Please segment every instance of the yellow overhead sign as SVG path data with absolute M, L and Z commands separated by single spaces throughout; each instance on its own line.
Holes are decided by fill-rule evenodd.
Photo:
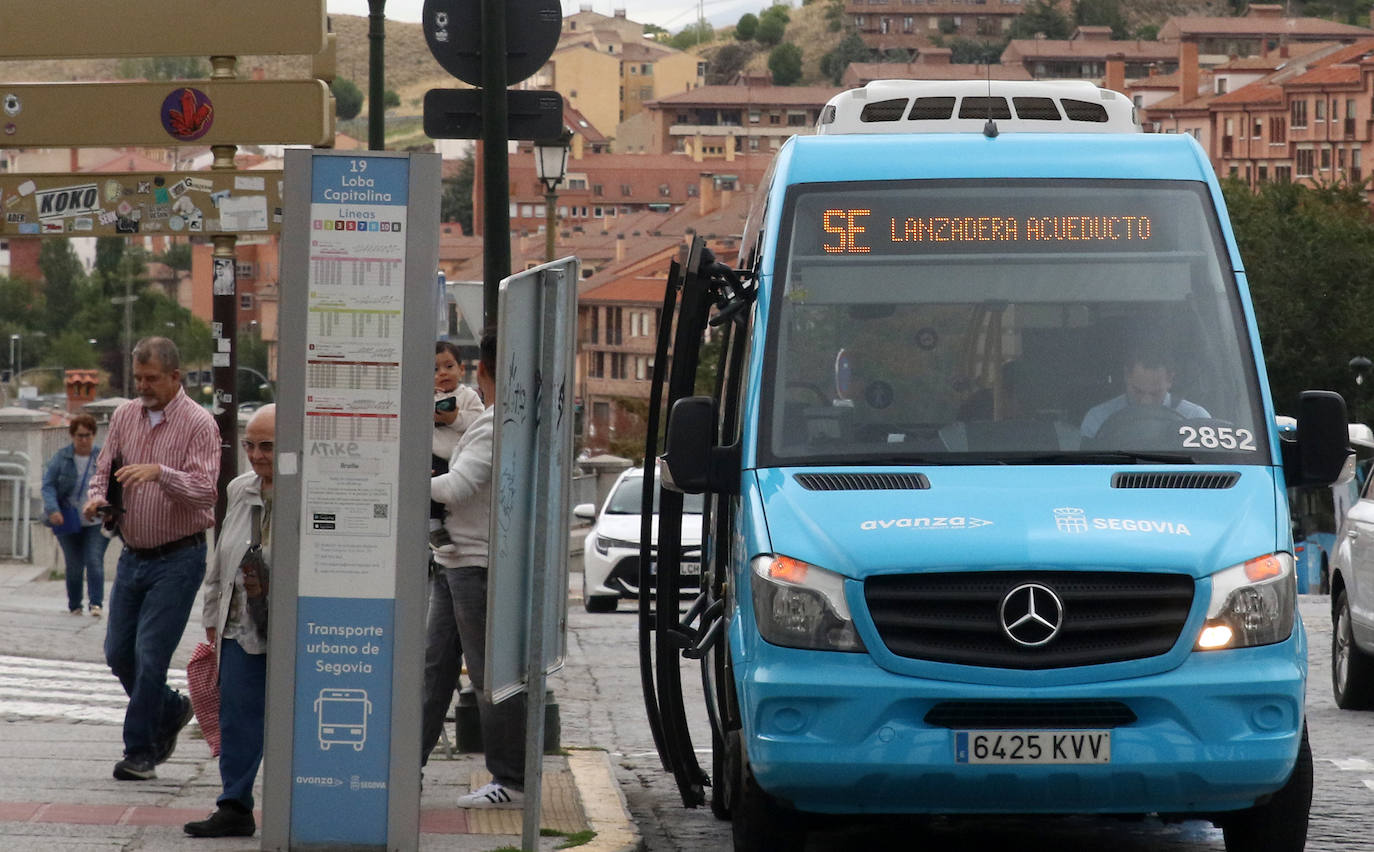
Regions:
M 0 236 L 46 235 L 111 236 L 145 233 L 213 235 L 279 232 L 282 215 L 282 170 L 242 171 L 0 174 Z
M 275 144 L 331 145 L 334 131 L 334 100 L 326 84 L 319 80 L 211 80 L 197 81 L 121 83 L 68 83 L 0 84 L 0 147 L 78 147 L 133 145 L 162 146 L 184 144 L 208 145 Z
M 5 0 L 3 36 L 0 40 L 0 59 L 81 58 L 175 56 L 315 54 L 323 50 L 326 30 L 325 0 L 100 0 L 39 0 L 29 3 Z

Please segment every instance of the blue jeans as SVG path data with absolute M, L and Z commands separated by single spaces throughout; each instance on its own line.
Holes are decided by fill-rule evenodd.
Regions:
M 157 558 L 141 559 L 126 547 L 120 557 L 109 606 L 105 653 L 106 661 L 130 698 L 123 729 L 125 757 L 154 759 L 161 740 L 178 720 L 184 706 L 182 695 L 166 686 L 167 669 L 189 619 L 191 607 L 206 570 L 206 544 L 202 541 Z
M 109 540 L 102 533 L 100 524 L 83 526 L 80 532 L 56 537 L 64 555 L 65 571 L 69 610 L 81 610 L 83 597 L 83 578 L 88 591 L 90 606 L 104 606 L 104 556 Z
M 427 622 L 427 640 L 422 717 L 422 765 L 438 738 L 438 732 L 458 677 L 458 656 L 465 658 L 470 679 L 476 693 L 487 769 L 497 783 L 516 790 L 524 789 L 526 700 L 523 693 L 494 705 L 484 696 L 485 667 L 487 567 L 449 567 L 436 566 L 431 582 Z M 455 634 L 461 644 L 454 645 Z
M 233 639 L 220 642 L 219 673 L 221 749 L 219 764 L 223 791 L 216 803 L 221 805 L 231 800 L 250 811 L 254 808 L 253 787 L 262 760 L 264 743 L 266 677 L 266 654 L 248 654 Z

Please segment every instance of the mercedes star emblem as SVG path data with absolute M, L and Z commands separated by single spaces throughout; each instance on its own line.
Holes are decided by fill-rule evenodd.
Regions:
M 1039 583 L 1025 583 L 1016 587 L 1006 594 L 1000 605 L 1000 617 L 1003 630 L 1014 642 L 1025 647 L 1039 647 L 1051 641 L 1059 632 L 1063 624 L 1064 609 L 1062 601 L 1052 589 Z

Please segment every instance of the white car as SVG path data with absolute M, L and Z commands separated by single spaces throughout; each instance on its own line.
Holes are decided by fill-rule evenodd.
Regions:
M 1332 487 L 1339 526 L 1330 560 L 1330 587 L 1333 625 L 1332 648 L 1332 686 L 1336 704 L 1343 709 L 1360 710 L 1374 709 L 1374 474 L 1374 432 L 1362 424 L 1351 424 L 1350 443 L 1356 454 L 1356 475 L 1351 483 L 1338 483 Z
M 599 514 L 594 504 L 580 504 L 574 508 L 574 516 L 595 521 L 585 540 L 583 552 L 583 599 L 585 610 L 594 613 L 614 612 L 621 597 L 637 599 L 639 592 L 639 560 L 643 474 L 642 468 L 633 467 L 624 471 L 615 482 Z M 684 495 L 684 519 L 682 531 L 681 580 L 679 594 L 693 594 L 700 586 L 703 499 L 702 495 Z M 658 521 L 658 500 L 655 494 L 652 530 L 656 541 Z

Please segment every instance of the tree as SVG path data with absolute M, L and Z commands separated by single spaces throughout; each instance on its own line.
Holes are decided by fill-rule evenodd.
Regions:
M 949 40 L 944 45 L 951 50 L 951 62 L 962 64 L 994 64 L 999 63 L 1001 54 L 1007 46 L 1007 40 L 979 40 L 957 37 Z
M 760 13 L 760 22 L 767 19 L 772 18 L 779 20 L 784 25 L 790 22 L 790 14 L 788 5 L 780 3 L 776 3 Z
M 174 243 L 158 259 L 172 269 L 182 271 L 190 271 L 192 263 L 192 250 L 189 243 Z
M 753 40 L 759 24 L 759 20 L 757 16 L 751 13 L 746 13 L 738 20 L 735 30 L 735 38 L 740 41 Z
M 441 199 L 441 220 L 447 222 L 458 222 L 462 227 L 465 234 L 473 234 L 473 193 L 475 170 L 475 158 L 470 150 L 468 155 L 460 160 L 457 175 L 446 180 Z
M 107 279 L 116 273 L 124 253 L 126 242 L 123 237 L 97 237 L 94 270 L 97 276 Z
M 794 84 L 800 80 L 802 75 L 802 49 L 791 43 L 778 44 L 769 54 L 768 65 L 775 85 L 785 86 Z
M 1366 286 L 1374 275 L 1374 224 L 1362 195 L 1363 185 L 1342 184 L 1314 188 L 1285 182 L 1264 184 L 1255 192 L 1239 181 L 1226 180 L 1222 187 L 1240 252 L 1245 263 L 1275 406 L 1280 413 L 1292 413 L 1299 391 L 1311 388 L 1340 390 L 1349 397 L 1357 390 L 1346 364 L 1353 355 L 1369 355 L 1368 318 L 1374 310 L 1374 289 Z
M 1013 39 L 1033 38 L 1037 33 L 1043 33 L 1047 39 L 1067 39 L 1072 32 L 1072 23 L 1068 17 L 1058 9 L 1053 0 L 1033 0 L 1025 6 L 1023 13 L 1014 19 L 1008 34 Z
M 86 279 L 84 268 L 69 240 L 64 237 L 45 240 L 41 243 L 38 264 L 44 278 L 44 294 L 46 305 L 44 312 L 44 331 L 55 336 L 66 328 L 79 285 Z
M 0 332 L 5 332 L 0 339 L 7 339 L 10 334 L 38 328 L 42 300 L 37 297 L 32 283 L 20 279 L 0 276 Z
M 339 119 L 347 121 L 356 117 L 361 111 L 364 100 L 363 92 L 352 81 L 344 78 L 336 78 L 331 84 L 331 90 L 336 100 L 336 114 Z
M 680 50 L 686 50 L 704 44 L 710 44 L 714 39 L 714 30 L 710 23 L 703 20 L 685 27 L 668 41 L 670 46 Z
M 384 109 L 398 108 L 401 104 L 401 99 L 398 93 L 394 90 L 387 89 L 384 94 Z
M 721 46 L 711 57 L 708 67 L 706 78 L 707 85 L 729 85 L 737 75 L 746 68 L 756 51 L 752 44 L 729 43 Z
M 755 34 L 755 40 L 766 46 L 775 46 L 781 43 L 785 34 L 786 21 L 779 17 L 766 15 L 761 19 Z
M 1120 6 L 1120 0 L 1077 0 L 1075 7 L 1075 21 L 1080 26 L 1111 26 L 1113 39 L 1125 39 L 1130 37 L 1130 29 Z
M 663 42 L 668 41 L 671 35 L 668 30 L 656 24 L 649 23 L 644 25 L 643 35 L 656 41 Z
M 840 85 L 844 74 L 850 64 L 854 62 L 868 62 L 873 60 L 874 51 L 867 46 L 856 32 L 850 31 L 835 48 L 824 55 L 820 61 L 820 71 L 836 85 Z

